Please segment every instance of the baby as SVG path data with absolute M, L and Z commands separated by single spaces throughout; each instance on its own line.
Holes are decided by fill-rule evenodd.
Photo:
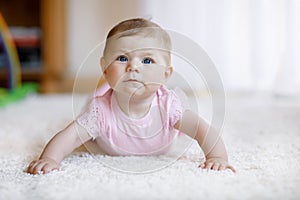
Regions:
M 163 84 L 172 76 L 171 55 L 171 41 L 168 33 L 155 23 L 142 18 L 137 18 L 124 21 L 116 25 L 108 34 L 101 62 L 103 73 L 110 87 L 102 96 L 95 95 L 85 110 L 64 129 L 55 135 L 45 147 L 39 159 L 32 161 L 26 171 L 33 174 L 42 173 L 47 173 L 55 169 L 59 169 L 59 163 L 76 148 L 89 141 L 93 141 L 106 155 L 160 155 L 167 152 L 173 140 L 177 138 L 178 134 L 184 133 L 196 140 L 204 152 L 206 159 L 205 163 L 199 163 L 199 167 L 206 169 L 217 170 L 231 169 L 235 173 L 235 168 L 228 164 L 228 159 L 225 147 L 222 140 L 202 118 L 190 110 L 184 110 L 181 102 L 175 92 L 166 88 Z

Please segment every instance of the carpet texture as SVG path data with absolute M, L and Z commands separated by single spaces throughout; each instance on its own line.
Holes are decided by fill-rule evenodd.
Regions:
M 200 149 L 194 142 L 184 137 L 178 140 L 178 146 L 189 143 L 190 147 L 179 160 L 173 154 L 155 157 L 113 157 L 101 155 L 93 155 L 83 150 L 78 150 L 63 160 L 60 171 L 54 171 L 45 175 L 31 175 L 24 172 L 29 162 L 38 157 L 45 144 L 55 133 L 67 125 L 73 117 L 71 95 L 37 95 L 0 109 L 0 200 L 17 199 L 129 199 L 300 199 L 300 104 L 297 100 L 258 96 L 231 96 L 227 97 L 225 124 L 223 130 L 223 138 L 227 147 L 230 162 L 237 170 L 236 175 L 228 170 L 220 172 L 202 170 L 197 167 L 202 158 Z M 75 96 L 79 102 L 84 102 L 85 96 Z

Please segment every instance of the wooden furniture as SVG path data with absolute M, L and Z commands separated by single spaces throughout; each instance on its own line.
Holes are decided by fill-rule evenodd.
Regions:
M 30 69 L 22 68 L 22 80 L 25 81 L 38 82 L 41 86 L 41 92 L 59 92 L 61 91 L 64 71 L 66 67 L 65 58 L 65 2 L 67 1 L 61 0 L 8 0 L 0 1 L 0 10 L 5 18 L 8 26 L 19 26 L 28 27 L 33 26 L 40 27 L 42 32 L 41 43 L 41 66 L 35 69 Z M 7 77 L 3 68 L 0 71 L 0 82 L 4 82 Z
M 61 84 L 63 80 L 63 74 L 66 65 L 65 60 L 66 55 L 65 52 L 65 1 L 63 0 L 41 0 L 41 26 L 44 34 L 43 39 L 43 58 L 45 70 L 43 81 L 42 88 L 44 92 L 61 92 Z

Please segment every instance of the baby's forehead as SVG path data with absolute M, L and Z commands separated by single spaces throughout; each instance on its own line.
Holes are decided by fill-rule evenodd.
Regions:
M 155 37 L 146 37 L 138 35 L 133 35 L 135 36 L 130 36 L 115 38 L 111 38 L 106 44 L 106 50 L 112 52 L 120 51 L 123 52 L 144 52 L 161 53 L 165 51 L 169 51 L 160 39 Z
M 163 51 L 159 49 L 153 48 L 142 48 L 138 49 L 120 49 L 115 52 L 118 52 L 126 54 L 132 54 L 147 55 L 153 55 L 162 53 Z

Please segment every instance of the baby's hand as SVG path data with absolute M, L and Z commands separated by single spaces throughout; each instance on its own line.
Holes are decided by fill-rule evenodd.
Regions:
M 233 166 L 229 165 L 228 162 L 222 159 L 218 158 L 208 158 L 203 164 L 199 165 L 200 168 L 210 170 L 208 169 L 219 171 L 229 169 L 233 172 L 235 173 L 236 171 Z
M 34 174 L 44 174 L 56 169 L 59 169 L 59 166 L 57 162 L 50 158 L 43 158 L 41 159 L 32 161 L 29 165 L 26 171 L 29 173 Z

